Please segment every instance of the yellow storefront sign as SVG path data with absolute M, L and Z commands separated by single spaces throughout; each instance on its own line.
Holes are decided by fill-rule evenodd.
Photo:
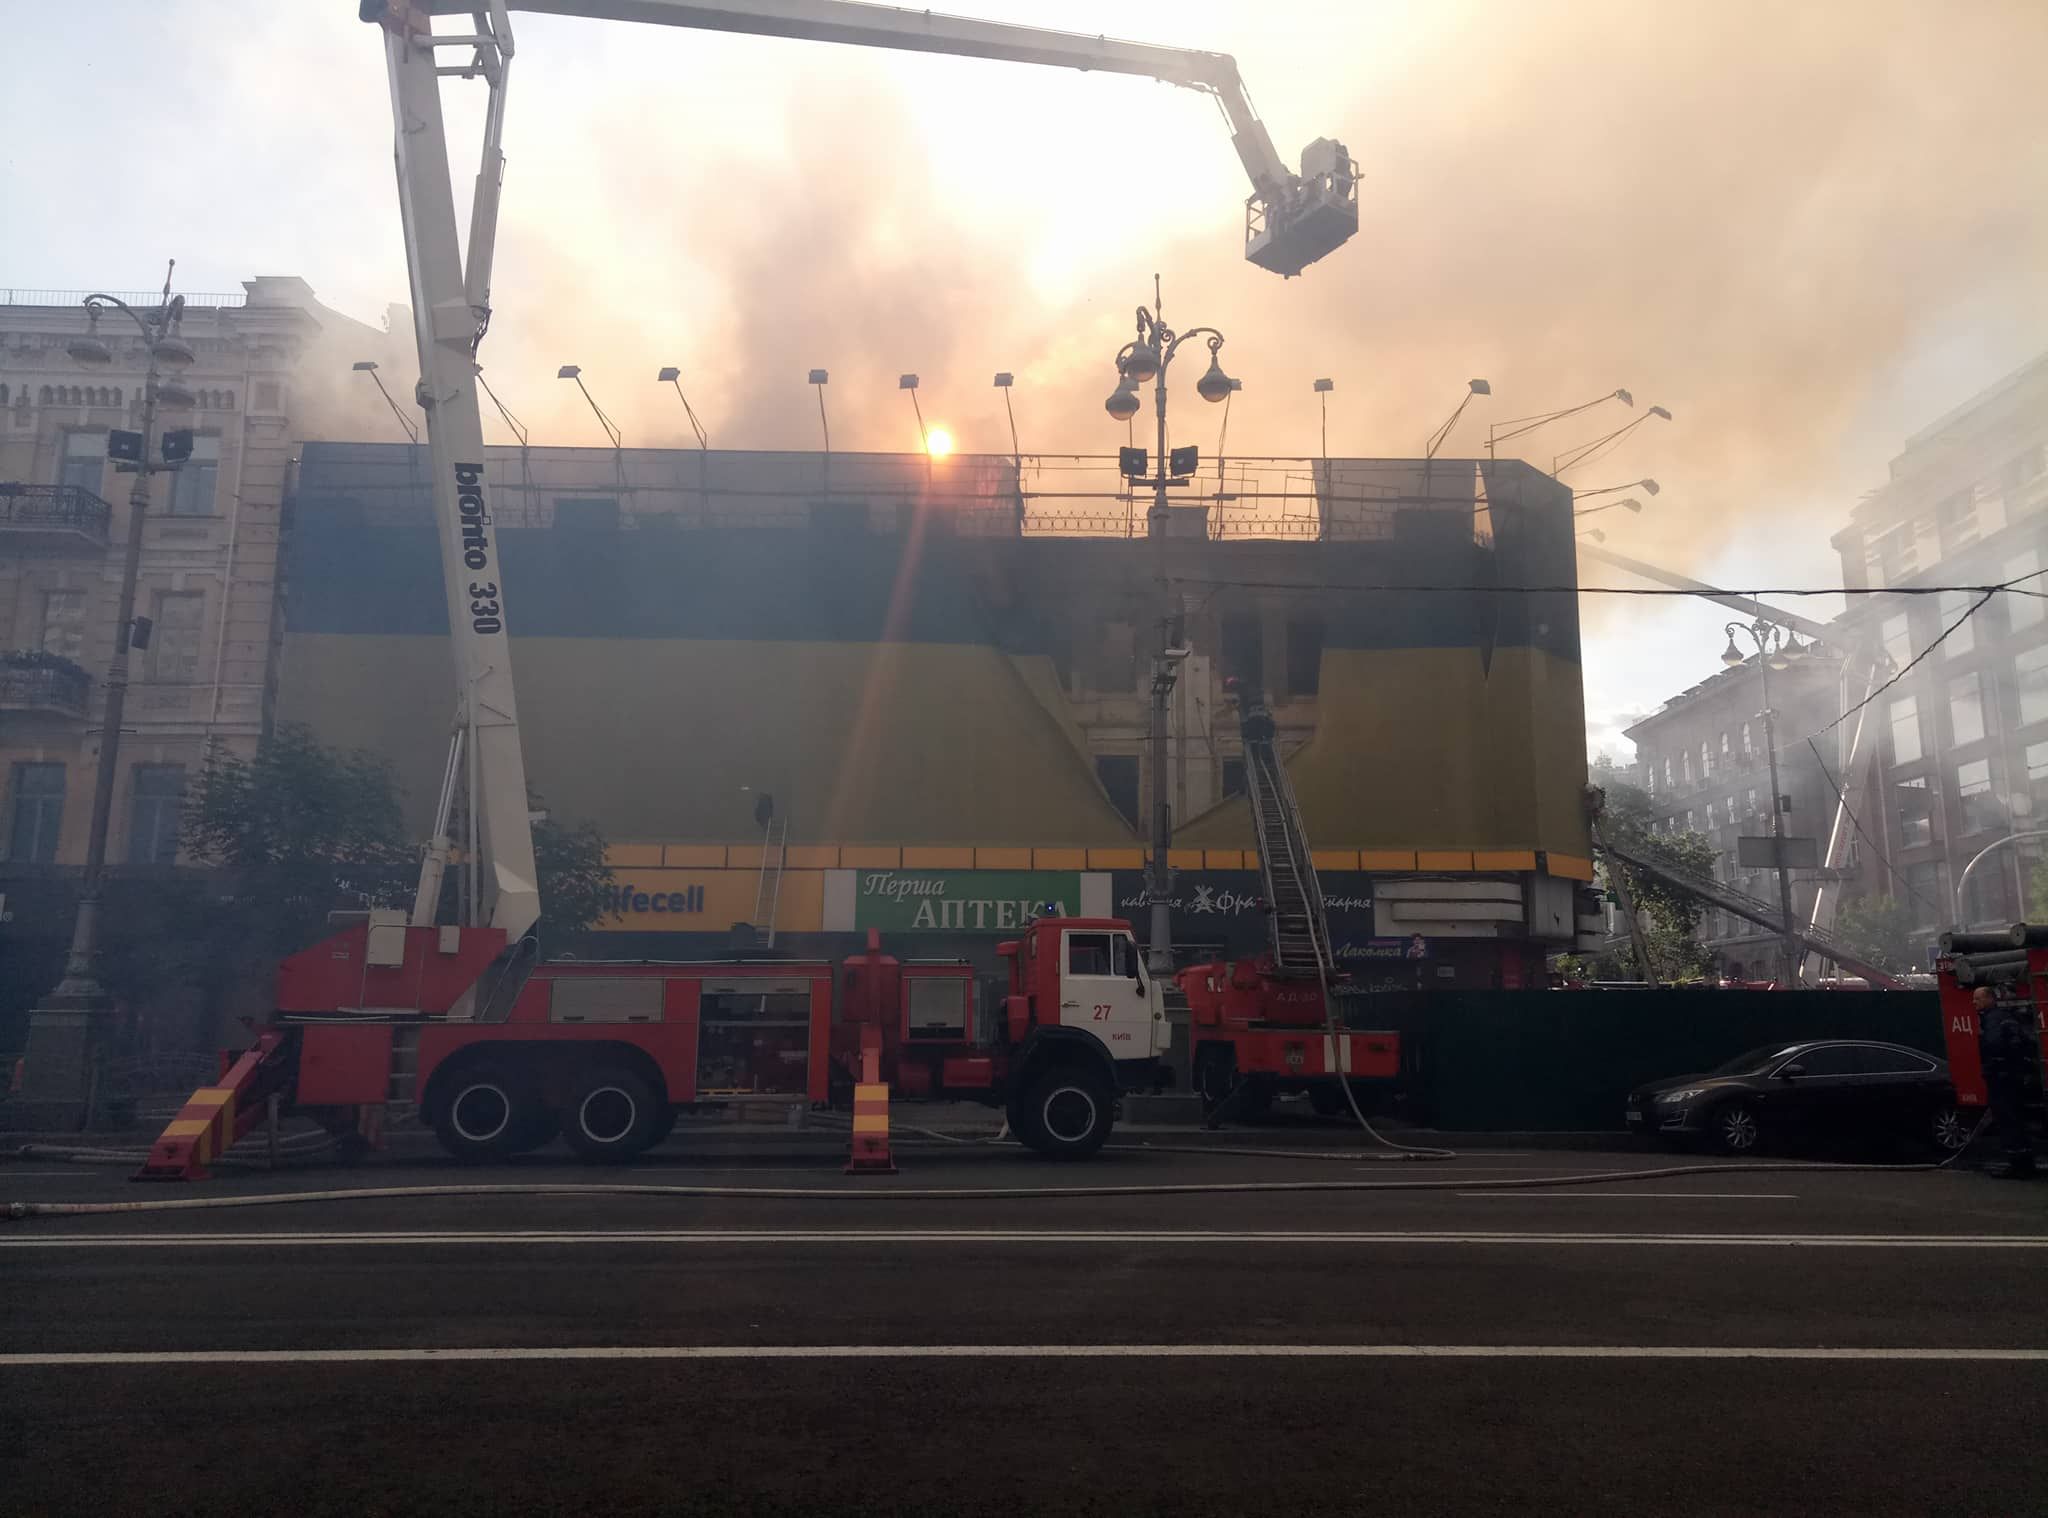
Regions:
M 593 925 L 599 931 L 725 933 L 735 924 L 755 922 L 758 905 L 761 927 L 766 928 L 770 904 L 761 899 L 761 874 L 756 870 L 621 868 L 614 866 L 609 914 Z M 823 875 L 817 871 L 784 871 L 778 885 L 771 874 L 767 891 L 777 931 L 817 931 L 820 925 Z

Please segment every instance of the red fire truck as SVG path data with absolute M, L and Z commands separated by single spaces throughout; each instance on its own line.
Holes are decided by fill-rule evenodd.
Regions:
M 602 962 L 540 964 L 515 983 L 497 930 L 412 927 L 398 913 L 377 913 L 286 961 L 279 976 L 278 1019 L 215 1086 L 201 1091 L 155 1144 L 142 1177 L 188 1180 L 266 1115 L 270 1096 L 341 1136 L 364 1132 L 384 1110 L 414 1108 L 452 1156 L 481 1162 L 534 1150 L 559 1135 L 589 1162 L 622 1162 L 663 1141 L 686 1106 L 775 1097 L 810 1106 L 845 1100 L 871 1051 L 895 1095 L 1001 1105 L 1017 1138 L 1050 1158 L 1085 1158 L 1104 1143 L 1122 1091 L 1155 1085 L 1168 1035 L 1161 987 L 1148 981 L 1127 923 L 1041 915 L 1000 950 L 1009 970 L 1006 992 L 984 1007 L 973 967 L 964 961 L 897 961 L 871 935 L 868 951 L 843 961 L 742 959 L 681 964 Z M 476 1018 L 450 1018 L 481 978 Z
M 1335 964 L 1330 945 L 1326 910 L 1294 793 L 1275 743 L 1275 725 L 1268 709 L 1254 700 L 1240 703 L 1246 798 L 1253 820 L 1268 915 L 1268 949 L 1253 959 L 1214 962 L 1185 969 L 1176 977 L 1191 1009 L 1193 1084 L 1212 1115 L 1260 1116 L 1276 1094 L 1305 1090 L 1319 1112 L 1332 1115 L 1349 1110 L 1340 1082 L 1391 1081 L 1399 1075 L 1400 1046 L 1397 1032 L 1353 1029 L 1340 1006 L 1333 1017 L 1330 1003 L 1345 978 Z
M 1990 932 L 1955 932 L 1942 935 L 1937 966 L 1942 1024 L 1950 1075 L 1959 1107 L 1980 1112 L 1990 1104 L 1979 1043 L 1980 1027 L 1973 999 L 1978 987 L 1988 987 L 2000 998 L 2021 1001 L 2031 1010 L 2036 1031 L 2036 1066 L 2028 1073 L 2028 1104 L 2038 1109 L 2048 1068 L 2048 1039 L 2039 1036 L 2048 1006 L 2048 928 L 2015 923 L 2010 929 Z

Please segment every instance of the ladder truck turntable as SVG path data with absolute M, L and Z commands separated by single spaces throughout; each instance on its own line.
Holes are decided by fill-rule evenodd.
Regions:
M 822 1104 L 856 1084 L 884 1081 L 899 1096 L 979 1100 L 1005 1108 L 1013 1133 L 1042 1155 L 1078 1159 L 1107 1138 L 1120 1091 L 1154 1085 L 1171 1038 L 1161 983 L 1147 973 L 1127 922 L 1043 915 L 1000 948 L 1008 985 L 985 1011 L 965 962 L 898 962 L 871 933 L 865 953 L 830 961 L 541 962 L 534 929 L 542 913 L 507 632 L 517 604 L 502 579 L 481 435 L 477 352 L 489 327 L 512 9 L 1138 75 L 1205 92 L 1218 99 L 1252 188 L 1246 207 L 1246 258 L 1291 277 L 1357 231 L 1356 173 L 1348 151 L 1330 138 L 1309 145 L 1298 175 L 1277 154 L 1230 56 L 836 0 L 359 0 L 358 15 L 382 32 L 392 102 L 397 176 L 458 703 L 447 768 L 411 911 L 371 911 L 280 966 L 274 1020 L 166 1128 L 137 1178 L 190 1179 L 275 1110 L 312 1114 L 335 1134 L 375 1134 L 388 1110 L 414 1109 L 453 1154 L 485 1161 L 540 1147 L 558 1131 L 582 1158 L 622 1161 L 663 1140 L 683 1106 L 767 1092 Z M 439 91 L 441 78 L 482 79 L 489 91 L 464 258 Z M 462 922 L 437 922 L 447 867 L 460 859 Z M 435 31 L 436 17 L 468 16 L 469 31 Z

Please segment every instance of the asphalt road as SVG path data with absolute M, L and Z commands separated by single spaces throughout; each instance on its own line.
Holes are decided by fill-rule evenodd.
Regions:
M 0 1223 L 0 1493 L 20 1513 L 829 1511 L 987 1513 L 1514 1512 L 2020 1513 L 2048 1504 L 2048 1460 L 2035 1433 L 2048 1384 L 2048 1190 L 1961 1173 L 1714 1169 L 1660 1177 L 1663 1156 L 1496 1152 L 1429 1164 L 1132 1151 L 1056 1168 L 990 1148 L 905 1150 L 899 1176 L 848 1181 L 815 1136 L 742 1137 L 615 1173 L 546 1161 L 484 1172 L 423 1162 L 224 1177 L 203 1187 L 132 1187 L 115 1171 L 28 1161 L 0 1166 L 0 1200 L 158 1201 L 316 1191 L 315 1201 Z M 798 1190 L 789 1197 L 598 1191 L 341 1199 L 341 1189 L 505 1185 Z M 1617 1171 L 1625 1180 L 1528 1188 L 1519 1182 Z M 915 1195 L 998 1188 L 1054 1193 L 1000 1197 Z M 1376 1189 L 1175 1190 L 1335 1183 Z

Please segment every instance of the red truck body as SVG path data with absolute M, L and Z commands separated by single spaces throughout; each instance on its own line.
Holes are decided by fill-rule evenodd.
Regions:
M 235 1078 L 200 1093 L 159 1141 L 144 1176 L 189 1177 L 249 1127 L 248 1101 L 279 1095 L 287 1110 L 315 1115 L 333 1132 L 361 1131 L 365 1114 L 410 1103 L 455 1154 L 491 1159 L 540 1146 L 560 1127 L 585 1158 L 626 1158 L 666 1136 L 678 1107 L 761 1098 L 819 1107 L 849 1097 L 873 1047 L 881 1079 L 899 1096 L 1004 1104 L 1019 1136 L 1045 1152 L 1077 1157 L 1101 1145 L 1121 1090 L 1154 1083 L 1164 1023 L 1155 996 L 1111 965 L 1136 961 L 1127 923 L 1051 916 L 1029 922 L 1021 939 L 1001 945 L 1010 978 L 997 1006 L 984 1006 L 973 967 L 964 961 L 898 961 L 871 932 L 867 951 L 843 961 L 742 959 L 693 962 L 565 962 L 534 966 L 501 1011 L 492 999 L 505 939 L 497 930 L 361 921 L 287 960 L 279 970 L 277 1022 L 261 1036 L 261 1057 L 235 1063 Z M 574 1126 L 595 1089 L 620 1113 L 622 1143 L 613 1153 Z M 1066 1128 L 1034 1119 L 1031 1103 L 1056 1101 Z

